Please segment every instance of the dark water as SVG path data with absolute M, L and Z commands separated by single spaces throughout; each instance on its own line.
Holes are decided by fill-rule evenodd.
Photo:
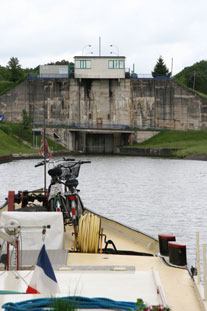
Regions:
M 176 235 L 176 240 L 187 245 L 187 249 L 188 265 L 195 264 L 195 238 L 196 232 L 200 232 L 200 243 L 206 243 L 207 239 L 207 162 L 199 161 L 159 159 L 153 158 L 113 156 L 91 156 L 80 159 L 90 159 L 93 163 L 82 165 L 79 177 L 79 187 L 81 195 L 86 207 L 115 220 L 151 235 L 157 239 L 158 233 L 171 232 Z M 31 190 L 43 186 L 43 167 L 34 168 L 34 166 L 39 160 L 22 160 L 0 165 L 0 204 L 3 203 L 8 190 Z

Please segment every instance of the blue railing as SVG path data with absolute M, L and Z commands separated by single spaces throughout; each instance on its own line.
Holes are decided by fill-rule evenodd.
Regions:
M 104 124 L 85 122 L 86 123 L 72 122 L 58 122 L 50 121 L 46 120 L 46 125 L 49 126 L 64 126 L 72 128 L 93 129 L 111 129 L 115 130 L 116 129 L 125 130 L 130 129 L 130 126 L 125 124 Z M 32 122 L 33 126 L 35 126 L 39 125 L 43 123 L 43 119 L 42 122 Z
M 129 129 L 129 126 L 125 124 L 106 124 L 90 123 L 78 123 L 74 122 L 72 125 L 72 127 L 77 128 L 87 128 L 91 129 L 89 128 L 96 129 Z
M 66 73 L 66 75 L 62 75 L 56 74 L 58 75 L 53 74 L 49 75 L 50 74 L 45 75 L 47 76 L 41 75 L 32 76 L 30 73 L 28 76 L 28 79 L 69 79 L 69 77 Z
M 131 79 L 169 79 L 171 78 L 171 74 L 158 74 L 154 75 L 150 74 L 142 74 L 132 73 L 130 76 Z

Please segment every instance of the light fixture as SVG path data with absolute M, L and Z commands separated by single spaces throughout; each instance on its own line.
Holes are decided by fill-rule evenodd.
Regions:
M 91 47 L 91 45 L 87 45 L 83 47 L 82 52 L 82 57 L 84 54 L 84 50 L 89 47 Z

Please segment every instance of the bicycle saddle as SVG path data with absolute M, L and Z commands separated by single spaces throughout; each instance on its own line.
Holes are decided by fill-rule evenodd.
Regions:
M 67 179 L 65 183 L 66 186 L 69 187 L 73 187 L 71 186 L 76 187 L 77 187 L 78 183 L 79 183 L 77 179 L 73 178 L 74 179 Z
M 48 174 L 51 176 L 61 176 L 62 172 L 62 169 L 60 167 L 57 167 L 53 168 L 49 170 L 48 169 Z

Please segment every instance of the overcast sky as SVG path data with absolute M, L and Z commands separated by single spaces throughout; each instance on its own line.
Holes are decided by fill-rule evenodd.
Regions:
M 134 63 L 137 74 L 150 74 L 154 67 L 160 55 L 161 55 L 170 71 L 172 66 L 174 75 L 184 68 L 202 60 L 206 60 L 207 46 L 207 0 L 76 0 L 0 0 L 0 65 L 5 66 L 11 57 L 18 57 L 23 68 L 36 66 L 64 59 L 72 62 L 74 56 L 89 55 L 92 51 L 95 56 L 99 54 L 99 36 L 101 40 L 101 56 L 112 55 L 126 56 L 126 67 L 132 69 Z

